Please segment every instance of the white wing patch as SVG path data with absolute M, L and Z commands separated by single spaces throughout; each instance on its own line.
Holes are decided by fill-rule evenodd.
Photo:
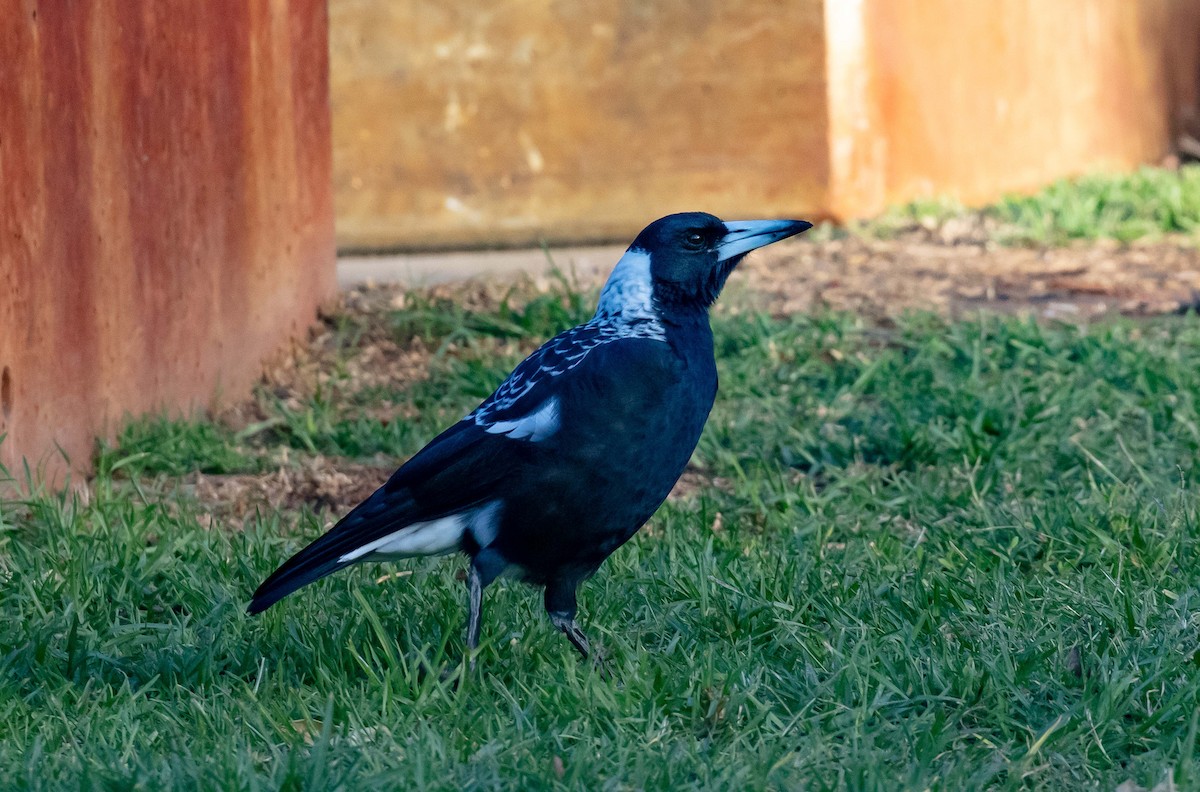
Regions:
M 473 509 L 434 520 L 414 523 L 359 547 L 339 557 L 338 563 L 346 563 L 365 559 L 370 556 L 396 558 L 445 554 L 460 549 L 463 537 L 468 531 L 479 547 L 488 547 L 498 535 L 501 500 L 493 500 Z
M 502 501 L 498 499 L 487 503 L 473 511 L 470 518 L 468 529 L 476 543 L 482 548 L 491 545 L 495 540 L 499 532 L 500 526 L 499 518 Z
M 481 423 L 486 432 L 505 435 L 511 439 L 526 439 L 532 442 L 539 442 L 552 436 L 559 429 L 559 405 L 557 397 L 552 396 L 535 410 L 525 415 L 512 420 L 497 421 L 489 424 Z M 480 416 L 476 414 L 476 422 L 480 424 Z
M 348 552 L 338 559 L 338 563 L 345 563 L 360 559 L 370 554 L 400 558 L 448 553 L 458 549 L 468 522 L 468 515 L 456 514 L 436 520 L 414 523 Z

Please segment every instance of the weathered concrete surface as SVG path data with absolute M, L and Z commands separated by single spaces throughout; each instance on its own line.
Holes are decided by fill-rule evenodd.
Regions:
M 937 193 L 979 202 L 1085 170 L 1155 161 L 1169 151 L 1176 117 L 1197 102 L 1200 0 L 793 0 L 692 0 L 504 3 L 330 0 L 337 238 L 344 248 L 435 248 L 627 239 L 651 219 L 672 211 L 698 208 L 729 216 L 853 217 L 873 214 L 889 203 Z
M 22 456 L 55 479 L 65 470 L 59 449 L 78 467 L 88 466 L 96 434 L 108 432 L 127 414 L 163 409 L 178 413 L 242 394 L 259 373 L 262 360 L 313 321 L 316 305 L 334 291 L 325 1 L 222 0 L 200 3 L 178 0 L 73 3 L 0 0 L 0 245 L 0 435 L 0 462 L 16 473 Z
M 576 278 L 586 284 L 606 277 L 626 250 L 624 244 L 599 246 L 540 249 L 523 249 L 401 253 L 381 255 L 343 255 L 338 258 L 337 279 L 339 288 L 345 289 L 365 284 L 381 285 L 390 284 L 419 287 L 477 278 L 545 277 L 557 270 L 568 278 Z
M 483 3 L 465 0 L 424 3 L 383 0 L 334 0 L 330 3 L 336 200 L 339 244 L 344 247 L 442 248 L 568 240 L 577 243 L 628 238 L 657 215 L 699 208 L 725 215 L 815 213 L 823 206 L 827 177 L 821 0 L 714 2 L 710 0 Z

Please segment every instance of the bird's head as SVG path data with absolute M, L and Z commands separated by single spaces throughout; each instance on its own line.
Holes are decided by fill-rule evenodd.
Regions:
M 748 252 L 807 230 L 813 224 L 797 220 L 723 221 L 708 213 L 692 212 L 669 215 L 653 222 L 639 234 L 617 265 L 602 291 L 598 314 L 658 313 L 655 308 L 669 310 L 709 307 L 717 298 L 731 272 Z

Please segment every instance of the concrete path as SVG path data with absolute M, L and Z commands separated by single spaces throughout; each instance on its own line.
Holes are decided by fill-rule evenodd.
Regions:
M 413 253 L 372 256 L 368 255 L 348 255 L 339 257 L 337 265 L 338 287 L 344 290 L 365 283 L 425 286 L 483 276 L 506 278 L 519 274 L 542 277 L 556 267 L 568 275 L 573 274 L 585 282 L 608 273 L 624 251 L 623 245 L 561 248 L 437 253 Z

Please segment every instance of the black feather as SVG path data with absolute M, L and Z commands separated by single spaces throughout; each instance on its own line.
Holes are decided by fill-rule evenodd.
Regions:
M 256 590 L 248 610 L 257 614 L 294 590 L 351 564 L 399 553 L 436 553 L 459 549 L 471 557 L 468 649 L 478 647 L 483 590 L 499 573 L 511 568 L 528 581 L 546 587 L 544 605 L 552 621 L 586 657 L 590 645 L 575 621 L 577 585 L 644 524 L 667 497 L 695 448 L 716 395 L 717 375 L 707 311 L 741 258 L 751 250 L 810 228 L 804 221 L 741 221 L 731 224 L 702 212 L 662 217 L 639 234 L 606 283 L 593 319 L 548 341 L 516 369 L 486 401 L 402 466 L 389 481 L 330 530 L 278 569 Z M 433 528 L 417 525 L 455 516 L 462 518 Z M 435 531 L 423 545 L 421 530 Z M 391 536 L 412 526 L 417 533 Z

